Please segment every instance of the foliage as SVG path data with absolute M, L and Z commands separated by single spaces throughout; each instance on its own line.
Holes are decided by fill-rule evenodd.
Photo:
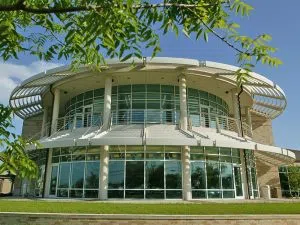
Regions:
M 300 194 L 300 168 L 299 166 L 291 165 L 289 166 L 288 167 L 288 180 L 291 193 L 292 196 L 295 197 L 299 198 Z
M 33 142 L 25 139 L 9 131 L 9 129 L 13 128 L 12 121 L 13 111 L 8 107 L 3 106 L 5 105 L 0 104 L 0 147 L 5 149 L 0 153 L 0 163 L 2 160 L 2 164 L 0 166 L 0 174 L 7 172 L 21 178 L 25 178 L 32 179 L 37 178 L 38 172 L 38 168 L 34 161 L 30 159 L 24 150 L 27 144 L 34 144 Z
M 281 65 L 281 61 L 271 55 L 277 50 L 267 44 L 272 39 L 269 35 L 263 34 L 253 38 L 238 34 L 239 25 L 232 21 L 233 15 L 248 16 L 254 8 L 242 0 L 167 0 L 155 4 L 149 0 L 38 0 L 1 0 L 0 5 L 0 53 L 3 59 L 18 58 L 19 53 L 27 53 L 38 56 L 40 59 L 48 61 L 55 58 L 59 59 L 63 57 L 67 59 L 71 58 L 74 66 L 81 64 L 98 66 L 105 63 L 104 57 L 118 57 L 122 62 L 132 57 L 142 58 L 144 48 L 152 49 L 152 57 L 156 56 L 161 50 L 159 40 L 159 34 L 165 34 L 172 30 L 177 37 L 181 33 L 192 39 L 208 41 L 210 34 L 215 36 L 237 52 L 237 60 L 242 68 L 237 73 L 237 81 L 240 86 L 246 79 L 254 65 L 259 62 L 273 66 Z

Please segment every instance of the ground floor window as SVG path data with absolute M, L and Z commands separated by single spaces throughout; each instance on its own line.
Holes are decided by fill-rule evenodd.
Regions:
M 108 183 L 108 198 L 113 199 L 182 199 L 183 191 L 182 150 L 180 146 L 109 146 Z M 190 147 L 190 162 L 192 194 L 192 199 L 216 199 L 245 198 L 244 187 L 245 189 L 244 178 L 242 172 L 247 171 L 243 167 L 241 158 L 243 150 L 237 149 L 213 147 Z M 66 198 L 98 198 L 99 194 L 100 158 L 100 152 L 101 146 L 94 147 L 85 147 L 59 148 L 53 149 L 51 169 L 50 186 L 50 196 Z M 254 155 L 246 151 L 245 160 L 247 167 L 248 184 L 251 196 L 257 197 L 258 195 L 256 172 Z

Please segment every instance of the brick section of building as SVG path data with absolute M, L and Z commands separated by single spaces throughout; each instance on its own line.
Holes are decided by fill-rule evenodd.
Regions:
M 23 125 L 22 133 L 23 137 L 29 138 L 35 135 L 39 135 L 37 134 L 40 133 L 42 128 L 43 115 L 41 114 L 36 116 L 35 116 L 25 119 L 24 118 Z M 41 136 L 37 136 L 38 140 L 40 137 Z
M 274 141 L 272 127 L 272 121 L 263 117 L 257 116 L 253 114 L 252 115 L 252 121 L 253 139 L 254 141 L 263 144 L 270 145 L 274 145 Z
M 272 164 L 272 160 L 269 161 L 261 160 L 257 157 L 256 158 L 257 175 L 258 183 L 260 188 L 263 186 L 270 185 L 271 191 L 274 198 L 277 194 L 277 197 L 281 197 L 280 184 L 280 180 L 279 176 L 278 165 Z M 272 121 L 263 117 L 252 114 L 252 121 L 253 137 L 253 141 L 263 144 L 270 145 L 274 145 L 274 141 L 272 127 Z

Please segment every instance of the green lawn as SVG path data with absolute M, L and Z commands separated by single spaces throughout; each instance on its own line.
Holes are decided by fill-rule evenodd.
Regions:
M 300 214 L 300 203 L 243 203 L 245 204 L 237 203 L 193 203 L 189 204 L 181 203 L 160 204 L 152 203 L 148 204 L 142 203 L 123 203 L 79 202 L 57 202 L 33 200 L 31 201 L 22 201 L 6 200 L 0 200 L 0 212 L 26 212 L 67 213 L 84 213 L 107 214 L 175 214 L 190 215 L 231 214 Z

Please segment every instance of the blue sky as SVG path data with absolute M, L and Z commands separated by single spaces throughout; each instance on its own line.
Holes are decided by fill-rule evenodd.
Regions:
M 267 77 L 276 83 L 285 91 L 288 101 L 288 105 L 284 113 L 273 121 L 273 131 L 275 139 L 275 144 L 282 147 L 300 149 L 300 136 L 299 134 L 300 120 L 297 112 L 300 111 L 298 86 L 300 79 L 298 75 L 298 71 L 300 47 L 300 37 L 299 13 L 300 1 L 292 0 L 281 1 L 267 0 L 253 0 L 248 2 L 255 8 L 250 16 L 241 19 L 237 18 L 238 22 L 241 24 L 240 33 L 250 36 L 255 36 L 262 33 L 269 33 L 273 38 L 271 45 L 279 49 L 277 55 L 283 62 L 283 65 L 278 68 L 273 68 L 263 65 L 257 65 L 254 71 Z M 201 60 L 205 60 L 214 61 L 236 65 L 235 52 L 230 48 L 220 41 L 210 36 L 208 44 L 201 41 L 191 40 L 182 35 L 176 39 L 174 34 L 171 33 L 161 38 L 162 53 L 157 56 L 193 58 Z M 50 63 L 37 62 L 36 58 L 29 56 L 21 56 L 19 60 L 15 60 L 0 64 L 2 76 L 0 76 L 0 99 L 1 103 L 7 104 L 9 94 L 18 81 L 57 65 L 67 63 L 64 61 L 54 61 Z M 22 121 L 16 118 L 15 122 L 17 133 L 21 132 Z M 145 57 L 151 53 L 145 51 Z

